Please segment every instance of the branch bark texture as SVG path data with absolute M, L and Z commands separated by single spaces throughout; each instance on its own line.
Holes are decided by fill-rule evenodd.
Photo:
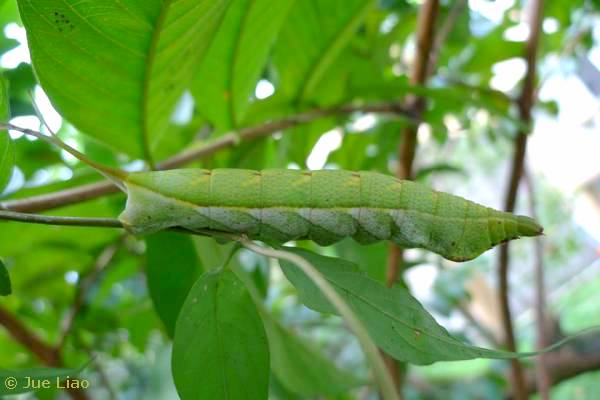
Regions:
M 537 53 L 539 42 L 541 22 L 543 13 L 543 0 L 532 0 L 529 4 L 529 22 L 530 34 L 526 44 L 525 55 L 527 67 L 521 94 L 517 102 L 520 119 L 524 126 L 529 126 L 531 122 L 531 114 L 535 93 L 535 85 L 537 62 Z M 509 301 L 509 285 L 508 281 L 509 259 L 509 246 L 507 242 L 500 248 L 497 272 L 498 276 L 499 296 L 505 345 L 508 350 L 517 351 Z M 523 173 L 528 133 L 526 129 L 521 129 L 517 134 L 514 140 L 514 149 L 508 186 L 504 202 L 504 211 L 513 212 L 515 207 L 519 185 Z M 525 380 L 522 366 L 518 359 L 512 359 L 511 364 L 511 374 L 514 397 L 519 400 L 527 400 L 527 394 Z

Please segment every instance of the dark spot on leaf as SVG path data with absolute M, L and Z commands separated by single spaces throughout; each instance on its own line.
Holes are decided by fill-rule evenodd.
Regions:
M 454 242 L 453 240 L 451 243 L 451 246 L 455 246 L 456 244 L 455 240 Z
M 59 33 L 60 32 L 63 32 L 63 29 L 62 28 L 58 28 Z

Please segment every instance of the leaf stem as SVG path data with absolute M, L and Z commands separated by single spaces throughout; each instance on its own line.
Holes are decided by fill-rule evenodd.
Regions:
M 65 151 L 80 161 L 91 167 L 106 177 L 122 190 L 125 191 L 122 181 L 126 179 L 126 173 L 118 169 L 107 166 L 96 162 L 61 140 L 53 134 L 49 136 L 34 130 L 20 127 L 10 124 L 0 123 L 0 129 L 14 130 L 36 138 Z
M 123 228 L 122 224 L 118 219 L 110 218 L 77 217 L 67 216 L 51 216 L 16 212 L 10 211 L 0 210 L 0 220 L 6 220 L 31 223 L 51 225 L 74 226 L 97 227 L 119 228 Z
M 286 260 L 298 266 L 314 283 L 337 310 L 357 337 L 367 358 L 371 363 L 376 381 L 381 391 L 382 397 L 386 400 L 398 400 L 399 397 L 394 384 L 390 376 L 387 371 L 384 361 L 379 352 L 362 323 L 346 303 L 311 263 L 298 255 L 283 251 L 262 247 L 257 245 L 245 237 L 240 237 L 238 240 L 243 246 L 257 253 L 273 258 Z

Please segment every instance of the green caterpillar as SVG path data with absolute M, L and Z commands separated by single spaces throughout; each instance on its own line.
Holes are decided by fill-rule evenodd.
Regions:
M 171 227 L 181 227 L 192 230 L 205 229 L 246 234 L 249 238 L 281 243 L 299 239 L 310 239 L 321 245 L 329 245 L 349 236 L 363 244 L 384 240 L 389 240 L 405 248 L 424 248 L 453 261 L 471 260 L 497 244 L 524 236 L 540 235 L 543 229 L 531 218 L 498 211 L 446 193 L 435 191 L 423 185 L 372 172 L 352 172 L 340 170 L 302 171 L 296 170 L 180 169 L 167 171 L 131 173 L 121 178 L 128 193 L 127 206 L 119 218 L 127 229 L 134 234 L 147 234 Z

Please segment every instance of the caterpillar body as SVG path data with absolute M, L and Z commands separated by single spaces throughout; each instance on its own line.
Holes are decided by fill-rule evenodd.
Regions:
M 524 236 L 537 236 L 544 230 L 533 219 L 495 210 L 456 196 L 433 190 L 423 185 L 374 172 L 354 172 L 339 170 L 302 171 L 298 170 L 180 169 L 167 171 L 129 173 L 123 182 L 128 194 L 126 208 L 119 217 L 126 229 L 135 234 L 147 234 L 171 227 L 181 227 L 192 230 L 207 229 L 233 233 L 242 233 L 253 239 L 282 243 L 292 240 L 309 239 L 321 245 L 329 245 L 350 236 L 362 245 L 388 239 L 405 248 L 424 248 L 452 261 L 466 261 L 476 257 L 497 244 Z

